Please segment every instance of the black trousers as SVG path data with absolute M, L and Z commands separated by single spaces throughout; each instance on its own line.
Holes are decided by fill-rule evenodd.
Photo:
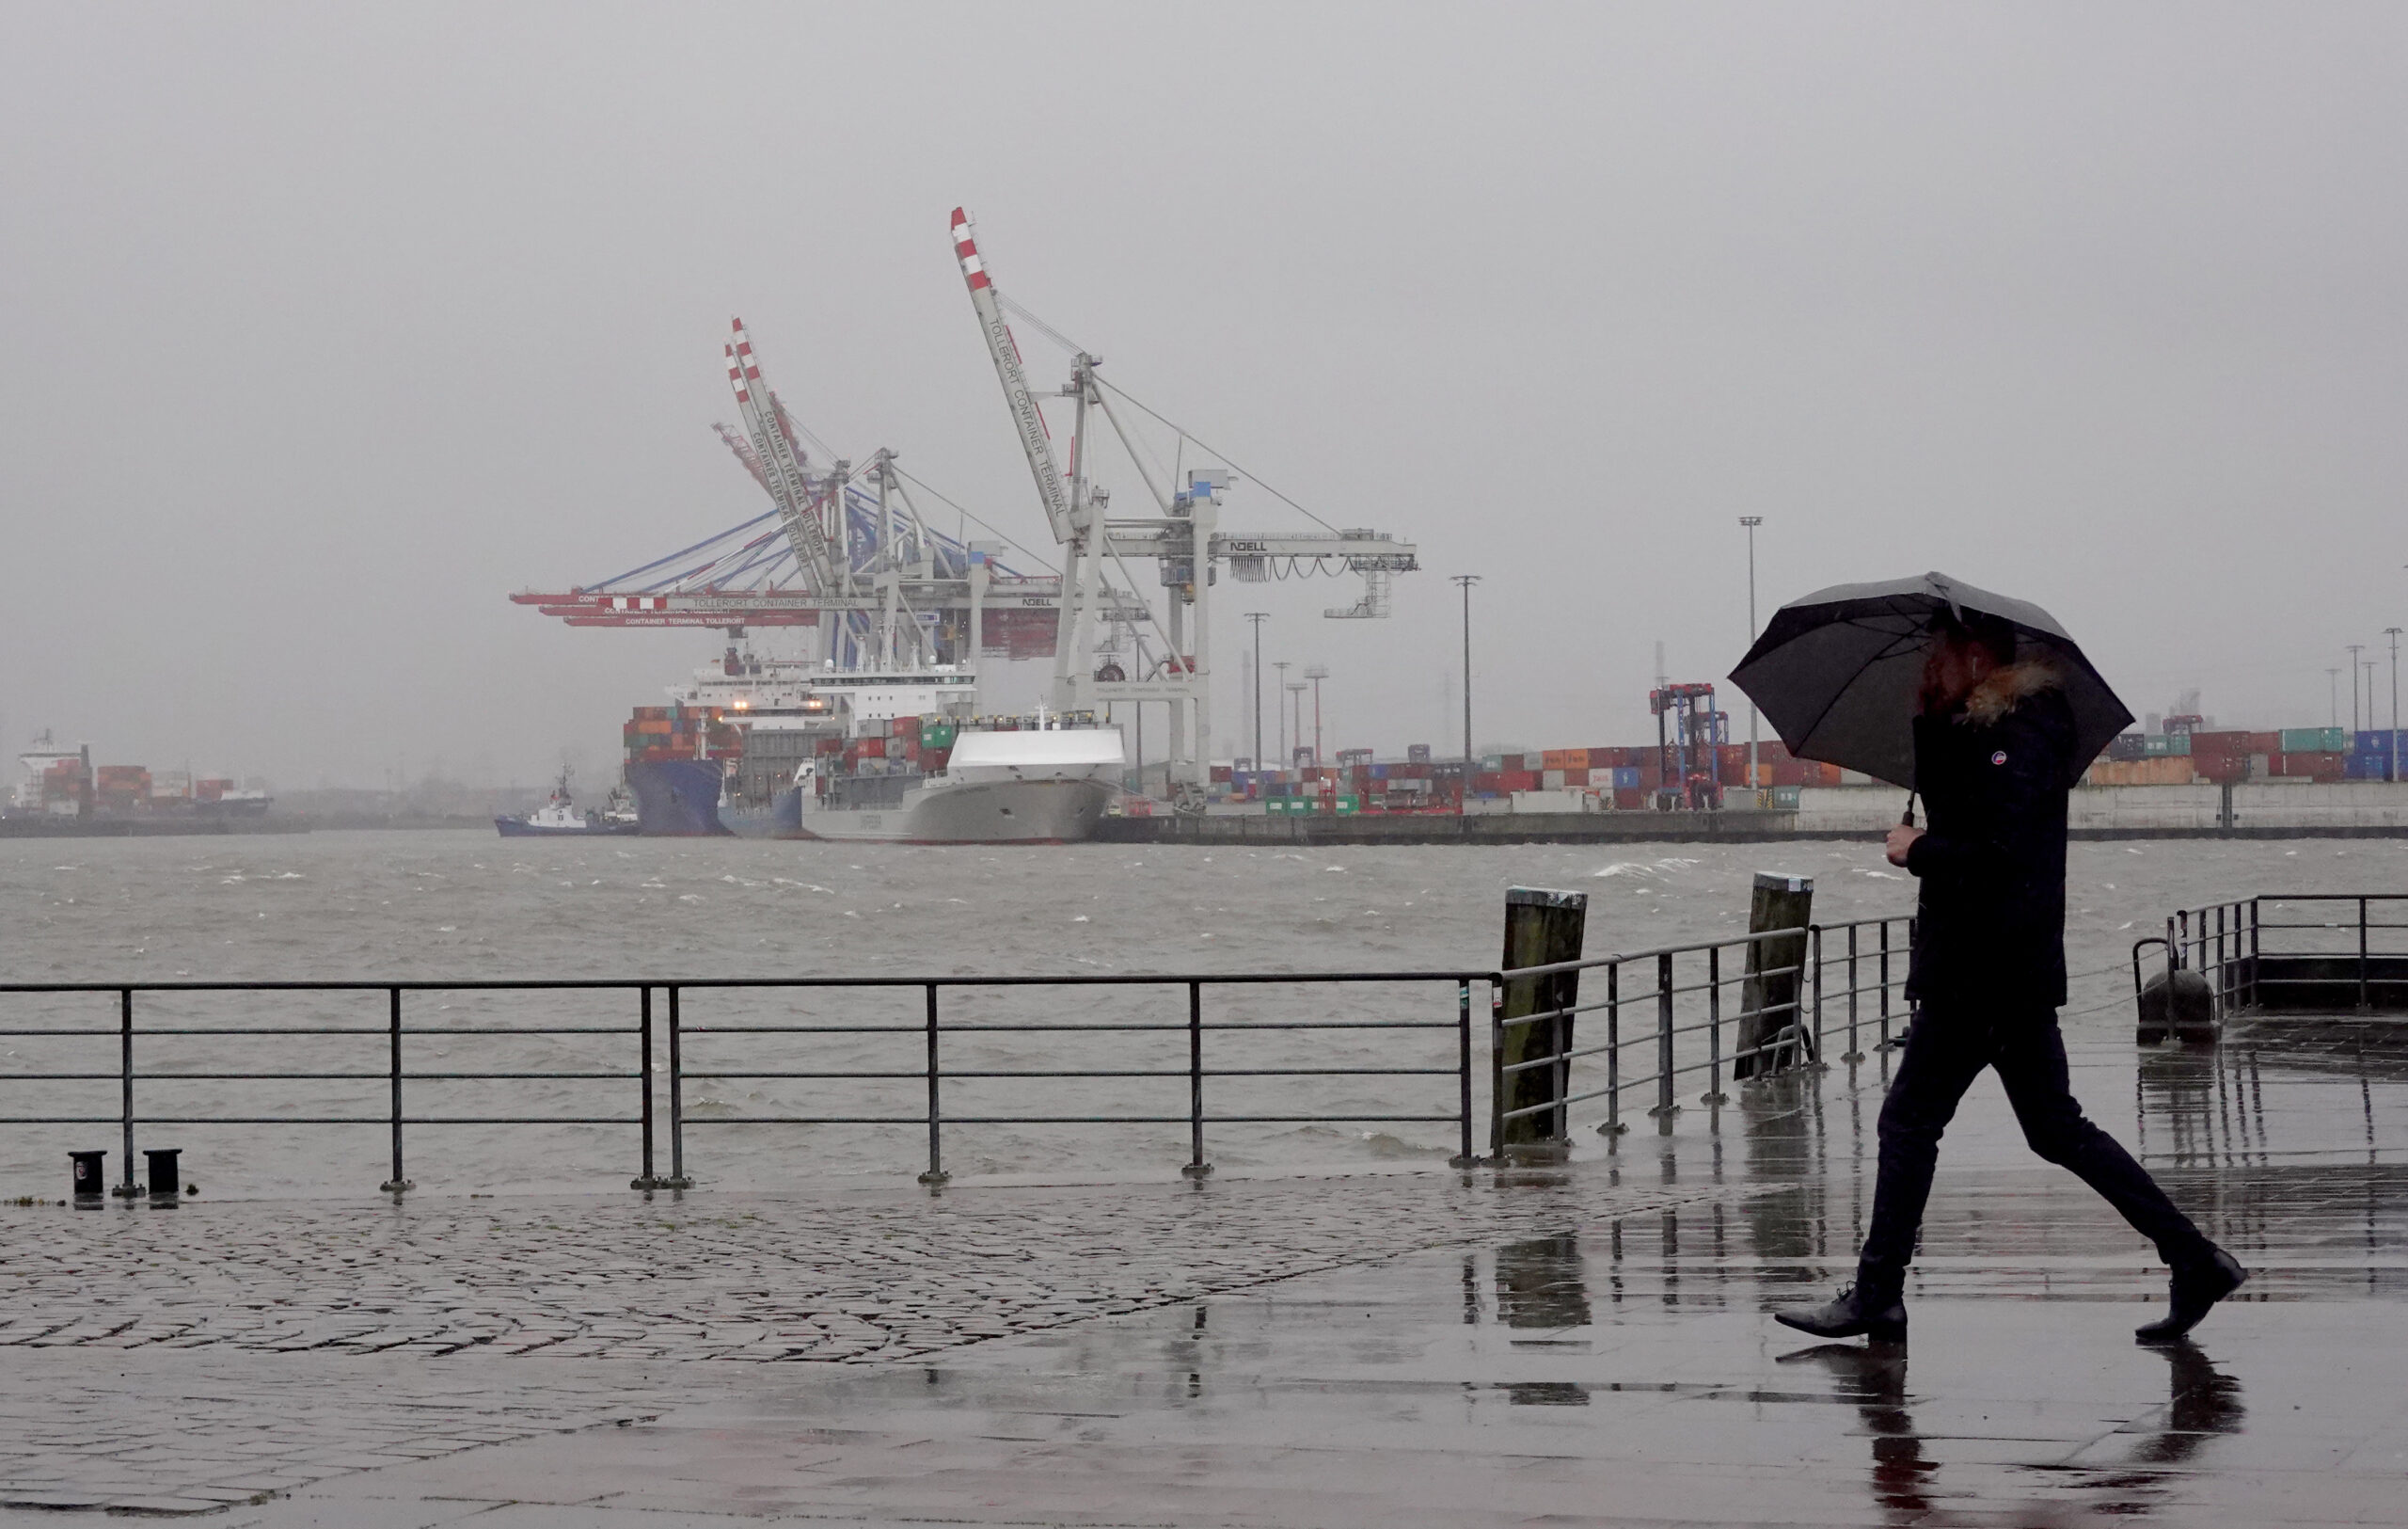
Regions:
M 2067 1057 L 2054 1011 L 2049 1008 L 1995 1010 L 1976 1006 L 1927 1003 L 1910 1027 L 1900 1062 L 1878 1118 L 1878 1172 L 1871 1226 L 1863 1250 L 1861 1280 L 1894 1283 L 1910 1261 L 1934 1176 L 1939 1142 L 1965 1092 L 1986 1067 L 1996 1069 L 2029 1145 L 2041 1158 L 2070 1170 L 2111 1203 L 2176 1268 L 2204 1261 L 2213 1246 L 2118 1142 L 2088 1120 L 2069 1091 Z

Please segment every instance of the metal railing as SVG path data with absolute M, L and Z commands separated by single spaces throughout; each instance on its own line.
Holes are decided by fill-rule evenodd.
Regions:
M 2375 1008 L 2379 988 L 2396 999 L 2408 947 L 2394 932 L 2408 931 L 2408 893 L 2269 893 L 2179 911 L 2167 918 L 2164 939 L 2174 964 L 2207 976 L 2220 1012 L 2260 1008 L 2309 994 L 2338 994 L 2349 1006 L 2362 1011 Z
M 1499 1068 L 1502 1073 L 1554 1067 L 1560 1083 L 1546 1103 L 1497 1112 L 1497 1123 L 1552 1113 L 1555 1138 L 1567 1136 L 1571 1105 L 1603 1098 L 1606 1134 L 1621 1134 L 1623 1091 L 1653 1087 L 1652 1117 L 1661 1120 L 1679 1112 L 1677 1078 L 1703 1072 L 1706 1086 L 1699 1103 L 1724 1104 L 1724 1068 L 1736 1078 L 1821 1065 L 1827 1036 L 1845 1035 L 1845 1061 L 1862 1060 L 1866 1037 L 1883 1048 L 1898 1043 L 1908 1009 L 1903 991 L 1910 945 L 1909 919 L 1904 916 L 1763 932 L 1724 940 L 1656 948 L 1502 972 L 1501 982 L 1570 972 L 1603 972 L 1604 996 L 1507 1019 L 1492 1002 L 1492 1047 L 1501 1052 L 1504 1028 L 1600 1014 L 1607 1033 L 1601 1042 L 1569 1045 Z M 1749 968 L 1751 950 L 1798 941 L 1803 932 L 1804 956 L 1794 964 Z M 1602 1057 L 1605 1075 L 1598 1087 L 1573 1091 L 1571 1063 Z M 1623 1051 L 1634 1043 L 1652 1053 L 1649 1073 L 1625 1075 Z M 1632 1042 L 1624 1038 L 1625 1011 L 1638 1016 L 1643 1027 Z M 1764 1001 L 1763 995 L 1791 991 L 1797 995 Z M 1751 982 L 1760 998 L 1748 1003 Z M 1753 1044 L 1737 1043 L 1752 1029 Z M 1737 983 L 1736 1002 L 1725 997 Z
M 927 1183 L 943 1183 L 945 1125 L 1187 1125 L 1192 1176 L 1209 1172 L 1205 1131 L 1211 1124 L 1455 1123 L 1463 1163 L 1472 1160 L 1472 985 L 1497 981 L 1497 973 L 1415 970 L 1405 972 L 747 979 L 654 981 L 605 979 L 420 981 L 0 982 L 0 995 L 84 995 L 115 999 L 115 1025 L 0 1026 L 0 1039 L 115 1042 L 113 1069 L 0 1072 L 0 1085 L 116 1082 L 117 1108 L 110 1112 L 0 1114 L 0 1126 L 112 1125 L 119 1130 L 125 1158 L 120 1194 L 133 1194 L 137 1126 L 371 1126 L 389 1131 L 390 1174 L 383 1188 L 406 1191 L 405 1136 L 408 1127 L 500 1125 L 633 1127 L 638 1137 L 637 1189 L 689 1187 L 685 1135 L 694 1125 L 911 1125 L 927 1130 Z M 1423 1066 L 1237 1065 L 1207 1058 L 1209 1037 L 1339 1030 L 1451 1030 L 1453 1057 Z M 1452 1108 L 1407 1112 L 1342 1109 L 1208 1111 L 1208 1080 L 1350 1077 L 1454 1077 Z M 873 1080 L 925 1080 L 924 1110 L 780 1112 L 693 1120 L 684 1105 L 688 1079 L 862 1083 Z M 1005 1080 L 1186 1081 L 1183 1110 L 1043 1113 L 947 1110 L 946 1084 Z M 1208 1018 L 1207 996 L 1249 989 L 1355 990 L 1378 984 L 1445 984 L 1454 990 L 1450 1015 L 1400 1018 L 1384 1007 L 1377 1017 Z M 372 1114 L 143 1110 L 136 1099 L 161 1086 L 217 1082 L 384 1083 L 387 1107 Z M 687 1003 L 697 994 L 740 992 L 799 999 L 802 995 L 876 991 L 919 995 L 917 1022 L 688 1023 Z M 688 1039 L 815 1037 L 911 1037 L 923 1043 L 918 1062 L 907 1069 L 749 1065 L 744 1056 L 697 1068 L 686 1059 Z M 383 995 L 383 1024 L 146 1023 L 136 1008 L 172 1008 L 169 995 Z M 1145 1067 L 947 1067 L 947 1039 L 976 1036 L 983 1043 L 1070 1033 L 1172 1040 L 1174 1055 Z M 1015 990 L 1173 990 L 1183 1001 L 1177 1018 L 966 1020 L 945 1014 L 946 998 Z M 413 1113 L 406 1101 L 425 1085 L 541 1081 L 633 1085 L 632 1100 L 603 1113 Z M 269 1039 L 288 1047 L 306 1041 L 373 1038 L 381 1065 L 230 1071 L 221 1061 L 194 1068 L 149 1063 L 149 1055 L 167 1040 Z M 619 1065 L 559 1069 L 411 1067 L 404 1051 L 412 1041 L 504 1037 L 610 1037 L 603 1045 Z M 582 1007 L 608 997 L 634 1011 L 617 1023 L 463 1024 L 431 1021 L 420 1012 L 429 995 L 568 995 Z M 656 1086 L 665 1072 L 668 1173 L 657 1173 Z M 665 1069 L 656 1065 L 657 1040 L 666 1040 Z
M 0 1114 L 0 1126 L 109 1125 L 120 1133 L 123 1193 L 134 1193 L 136 1130 L 155 1126 L 354 1127 L 388 1133 L 390 1191 L 412 1189 L 405 1151 L 412 1129 L 468 1126 L 626 1127 L 635 1135 L 636 1189 L 689 1187 L 686 1137 L 690 1128 L 884 1126 L 926 1131 L 926 1183 L 943 1183 L 947 1126 L 1186 1126 L 1189 1175 L 1210 1173 L 1206 1128 L 1215 1125 L 1452 1123 L 1458 1166 L 1474 1163 L 1473 986 L 1488 985 L 1491 1055 L 1479 1060 L 1505 1072 L 1554 1068 L 1550 1102 L 1499 1114 L 1498 1123 L 1551 1111 L 1554 1137 L 1568 1135 L 1571 1106 L 1603 1098 L 1606 1132 L 1620 1133 L 1624 1091 L 1652 1088 L 1655 1118 L 1676 1114 L 1679 1078 L 1703 1073 L 1704 1104 L 1725 1103 L 1724 1081 L 1821 1065 L 1828 1037 L 1844 1036 L 1847 1061 L 1900 1039 L 1909 920 L 1896 917 L 1805 927 L 1517 970 L 1043 976 L 0 983 L 0 1000 L 44 995 L 113 1000 L 114 1022 L 0 1026 L 0 1040 L 111 1043 L 113 1067 L 0 1072 L 0 1087 L 115 1083 L 115 1108 Z M 1215 1081 L 1451 1077 L 1446 1107 L 1210 1106 Z M 697 1118 L 688 1108 L 688 1083 L 836 1084 L 854 1091 L 919 1084 L 917 1107 L 772 1108 Z M 1262 1057 L 1267 1033 L 1453 1031 L 1452 1055 L 1398 1055 L 1386 1065 L 1300 1064 Z M 147 1102 L 178 1086 L 232 1082 L 373 1085 L 377 1100 L 339 1108 L 164 1108 Z M 565 1082 L 609 1090 L 601 1108 L 430 1110 L 419 1102 L 432 1088 Z M 178 1011 L 212 995 L 251 1007 L 263 997 L 382 997 L 380 1022 L 261 1023 L 247 1011 L 231 1022 Z M 503 1039 L 570 1043 L 578 1066 L 428 1065 L 427 1043 Z M 1502 995 L 1512 980 L 1601 970 L 1604 996 L 1544 1013 L 1504 1018 Z M 1148 1052 L 1121 1065 L 1021 1065 L 991 1053 L 1039 1039 L 1134 1040 Z M 958 1090 L 1046 1082 L 1102 1090 L 1116 1107 L 1052 1110 L 963 1105 Z M 1506 1027 L 1601 1014 L 1605 1037 L 1506 1065 L 1499 1055 Z M 559 1022 L 459 1023 L 437 999 L 482 995 L 571 1003 L 575 1016 Z M 881 994 L 916 1000 L 911 1019 L 792 1013 L 810 995 Z M 909 1065 L 831 1065 L 829 1042 L 911 1043 Z M 1307 1018 L 1234 1012 L 1242 993 L 1269 989 L 1317 995 Z M 1078 1016 L 1069 994 L 1145 993 L 1147 1006 L 1136 1018 Z M 286 1066 L 233 1069 L 217 1043 L 264 1040 L 286 1050 Z M 701 995 L 745 995 L 778 1011 L 752 1020 L 693 1012 Z M 963 1017 L 1010 993 L 1053 995 L 1038 1017 Z M 1368 990 L 1444 984 L 1453 1001 L 1435 1012 Z M 1182 1108 L 1126 1103 L 1132 1088 L 1184 1083 Z M 1776 940 L 1803 945 L 1803 958 L 1750 971 L 1749 952 Z M 323 1062 L 317 1043 L 372 1044 L 375 1064 Z M 1602 1058 L 1602 1085 L 1575 1092 L 1573 1063 Z M 210 1046 L 197 1061 L 177 1059 L 171 1041 Z M 1646 1071 L 1632 1071 L 1624 1051 L 1644 1055 Z M 1247 1052 L 1227 1055 L 1228 1038 L 1242 1038 Z

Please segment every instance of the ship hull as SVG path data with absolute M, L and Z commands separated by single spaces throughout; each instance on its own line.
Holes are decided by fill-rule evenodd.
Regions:
M 571 826 L 538 825 L 518 818 L 499 816 L 494 820 L 500 836 L 563 837 L 608 836 L 640 833 L 639 825 L 619 823 L 585 824 Z
M 749 838 L 797 839 L 810 837 L 802 829 L 800 791 L 789 788 L 779 792 L 767 809 L 737 805 L 724 801 L 719 806 L 719 819 L 723 827 L 737 836 Z
M 730 832 L 718 812 L 724 775 L 721 766 L 711 760 L 678 759 L 631 762 L 626 768 L 626 780 L 637 802 L 639 832 L 647 836 L 695 836 L 722 835 Z
M 798 814 L 801 836 L 834 841 L 863 840 L 935 844 L 1062 843 L 1092 838 L 1112 797 L 1111 788 L 1102 781 L 1063 779 L 956 784 L 926 788 L 909 793 L 900 806 L 885 809 L 806 810 Z

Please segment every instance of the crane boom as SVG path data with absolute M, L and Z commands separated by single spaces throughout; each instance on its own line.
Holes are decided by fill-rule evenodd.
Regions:
M 839 587 L 825 532 L 801 467 L 783 429 L 765 406 L 767 392 L 741 317 L 732 320 L 734 342 L 725 348 L 731 384 L 768 487 L 777 504 L 800 565 L 808 571 L 815 587 L 828 593 Z
M 951 222 L 955 248 L 975 312 L 1056 542 L 1069 545 L 1078 534 L 1066 482 L 1054 454 L 1049 432 L 1026 379 L 1015 341 L 1001 313 L 992 284 L 977 250 L 970 220 L 963 208 L 955 208 Z

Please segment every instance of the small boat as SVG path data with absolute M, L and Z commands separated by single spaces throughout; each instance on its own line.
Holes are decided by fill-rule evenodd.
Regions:
M 565 766 L 547 804 L 524 816 L 497 816 L 494 822 L 501 836 L 575 836 L 626 835 L 637 833 L 637 825 L 613 798 L 613 811 L 607 813 L 575 807 L 570 791 L 571 770 Z

